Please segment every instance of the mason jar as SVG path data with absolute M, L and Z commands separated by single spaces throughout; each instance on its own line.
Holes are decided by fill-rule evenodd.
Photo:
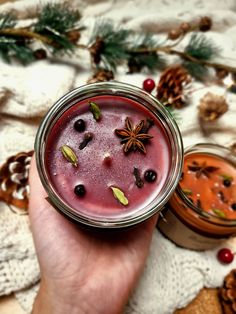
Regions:
M 159 220 L 158 227 L 163 234 L 179 246 L 190 249 L 199 250 L 211 249 L 221 244 L 228 238 L 236 234 L 236 157 L 230 149 L 220 145 L 209 143 L 200 143 L 185 149 L 184 158 L 183 174 L 174 194 L 172 195 L 163 212 L 163 219 Z
M 35 143 L 35 150 L 37 166 L 40 178 L 47 193 L 49 202 L 60 212 L 74 221 L 90 227 L 110 229 L 128 227 L 139 223 L 160 212 L 167 201 L 177 186 L 182 170 L 183 152 L 181 135 L 177 125 L 172 116 L 158 100 L 150 94 L 134 86 L 118 82 L 104 82 L 85 85 L 75 89 L 62 97 L 53 105 L 44 118 L 38 130 Z

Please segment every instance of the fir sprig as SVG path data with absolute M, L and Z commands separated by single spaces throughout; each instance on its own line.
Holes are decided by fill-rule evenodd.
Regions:
M 76 45 L 71 39 L 70 31 L 74 31 L 80 29 L 78 26 L 78 22 L 80 18 L 80 15 L 78 11 L 69 10 L 60 4 L 48 4 L 43 7 L 38 19 L 34 26 L 26 28 L 16 28 L 17 20 L 13 15 L 5 14 L 0 15 L 0 55 L 4 61 L 10 63 L 12 59 L 16 59 L 22 63 L 27 64 L 35 60 L 37 55 L 31 45 L 33 41 L 39 41 L 49 48 L 53 48 L 51 50 L 53 54 L 59 51 L 66 52 L 73 49 Z
M 15 27 L 16 23 L 16 20 L 14 16 L 10 14 L 0 14 L 0 29 L 8 28 L 12 28 Z
M 37 22 L 34 27 L 34 32 L 46 36 L 52 40 L 52 45 L 56 53 L 59 50 L 71 50 L 74 48 L 74 44 L 67 38 L 66 33 L 70 31 L 75 28 L 76 24 L 82 15 L 77 11 L 72 11 L 66 8 L 61 4 L 53 4 L 47 3 L 43 8 L 40 14 Z
M 188 69 L 191 74 L 199 79 L 206 76 L 209 68 L 235 74 L 236 72 L 236 67 L 231 66 L 214 62 L 213 58 L 219 54 L 219 48 L 213 43 L 203 34 L 199 32 L 193 34 L 190 39 L 184 50 L 180 50 L 176 49 L 179 42 L 185 35 L 193 30 L 192 26 L 185 23 L 181 27 L 179 31 L 180 37 L 172 46 L 159 41 L 157 34 L 146 34 L 141 32 L 138 34 L 131 30 L 123 28 L 114 24 L 110 21 L 101 20 L 96 23 L 90 41 L 85 45 L 77 42 L 80 36 L 81 26 L 77 26 L 81 16 L 78 11 L 68 9 L 64 4 L 48 4 L 43 6 L 35 24 L 30 27 L 24 28 L 18 28 L 16 19 L 12 16 L 8 14 L 4 14 L 0 15 L 0 56 L 9 63 L 12 59 L 16 59 L 26 64 L 36 59 L 47 57 L 46 48 L 53 54 L 60 52 L 63 53 L 73 52 L 74 48 L 80 48 L 88 50 L 91 56 L 92 63 L 97 69 L 102 68 L 115 71 L 119 64 L 125 64 L 131 73 L 141 71 L 145 68 L 150 71 L 154 71 L 159 69 L 163 69 L 166 65 L 165 55 L 175 55 L 179 57 L 183 65 Z M 200 20 L 199 30 L 205 31 L 210 29 L 211 25 L 211 20 L 207 17 L 203 17 L 204 26 Z M 43 48 L 39 51 L 34 51 L 32 43 L 36 41 L 43 43 Z M 204 23 L 207 21 L 207 28 Z
M 218 56 L 219 56 L 221 49 L 217 46 L 208 38 L 204 34 L 200 33 L 193 33 L 190 38 L 190 40 L 184 51 L 186 51 L 184 52 L 190 56 L 191 56 L 200 60 L 210 60 Z
M 216 57 L 218 57 L 220 53 L 220 48 L 217 46 L 209 39 L 203 34 L 197 33 L 193 33 L 191 37 L 189 42 L 184 51 L 189 57 L 193 57 L 194 59 L 206 61 L 210 61 Z M 205 79 L 208 75 L 209 74 L 207 65 L 205 64 L 198 63 L 188 60 L 190 61 L 184 61 L 183 64 L 184 66 L 189 72 L 192 76 L 200 80 Z
M 132 36 L 127 52 L 129 53 L 128 64 L 129 70 L 131 73 L 136 72 L 140 72 L 143 68 L 147 68 L 151 73 L 158 69 L 161 70 L 166 66 L 166 61 L 164 57 L 157 53 L 157 51 L 150 51 L 146 52 L 142 49 L 152 48 L 161 46 L 159 39 L 154 34 L 148 33 L 138 34 Z
M 0 38 L 0 55 L 4 61 L 8 62 L 9 63 L 12 57 L 13 57 L 19 60 L 24 64 L 26 64 L 29 62 L 34 60 L 32 49 L 28 47 L 26 43 L 24 38 L 16 36 L 13 34 L 10 36 L 6 34 L 6 35 L 3 34 Z M 6 14 L 6 15 L 1 14 L 0 17 L 0 31 L 2 31 L 14 28 L 16 24 L 16 20 L 14 16 L 10 14 Z
M 110 69 L 115 70 L 118 64 L 127 59 L 128 55 L 126 49 L 127 44 L 127 40 L 131 32 L 130 30 L 126 30 L 120 27 L 115 28 L 114 24 L 110 21 L 101 21 L 96 21 L 93 33 L 90 40 L 89 48 L 95 64 L 103 63 L 103 65 L 106 69 Z

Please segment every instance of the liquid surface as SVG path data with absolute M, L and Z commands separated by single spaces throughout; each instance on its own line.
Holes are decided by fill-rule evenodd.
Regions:
M 185 156 L 183 174 L 180 185 L 187 197 L 201 210 L 222 218 L 232 219 L 236 219 L 236 194 L 236 168 L 231 164 L 222 159 L 212 155 L 202 154 L 192 154 Z
M 97 96 L 77 103 L 63 114 L 54 125 L 47 140 L 45 152 L 45 161 L 47 173 L 53 187 L 59 196 L 71 207 L 76 211 L 94 216 L 118 216 L 126 212 L 131 213 L 140 209 L 151 202 L 161 190 L 167 178 L 170 167 L 170 144 L 164 128 L 158 119 L 144 107 L 131 99 L 115 96 Z M 140 120 L 153 119 L 154 124 L 147 133 L 154 137 L 145 142 L 147 152 L 144 154 L 137 150 L 125 154 L 119 137 L 115 133 L 115 129 L 125 129 L 125 120 L 128 116 L 135 127 Z M 151 169 L 156 170 L 157 178 L 152 184 L 145 181 L 142 188 L 137 187 L 133 173 L 134 167 L 138 168 L 142 179 L 146 170 Z M 64 145 L 68 145 L 73 149 L 78 159 L 78 167 L 75 167 L 65 159 L 60 149 Z M 123 191 L 128 201 L 128 206 L 122 205 L 113 195 L 111 186 L 116 187 Z M 89 100 L 99 105 L 102 115 L 100 120 L 96 121 L 89 109 Z M 84 119 L 87 128 L 81 133 L 74 129 L 74 122 L 79 119 Z M 74 187 L 79 184 L 84 184 L 87 193 L 81 198 L 74 194 Z M 79 146 L 87 132 L 92 132 L 93 138 L 84 149 L 80 150 Z

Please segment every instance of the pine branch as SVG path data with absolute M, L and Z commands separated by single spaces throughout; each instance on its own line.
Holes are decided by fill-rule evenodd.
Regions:
M 43 7 L 38 19 L 38 20 L 34 26 L 26 28 L 17 28 L 16 26 L 17 22 L 14 16 L 9 14 L 4 14 L 0 15 L 0 55 L 5 61 L 10 63 L 13 58 L 18 60 L 24 64 L 34 61 L 36 59 L 36 55 L 31 45 L 32 41 L 38 41 L 51 48 L 53 54 L 59 51 L 64 52 L 70 51 L 76 47 L 76 42 L 79 37 L 79 31 L 82 28 L 78 26 L 78 20 L 80 19 L 80 15 L 78 11 L 73 11 L 66 9 L 63 5 L 57 4 L 48 4 Z M 46 55 L 45 51 L 44 55 Z
M 5 14 L 7 15 L 1 14 L 0 15 L 0 30 L 4 29 L 5 28 L 11 28 L 15 27 L 16 23 L 16 20 L 14 16 L 10 14 Z
M 115 27 L 111 21 L 98 21 L 95 25 L 94 30 L 92 36 L 90 40 L 89 50 L 91 54 L 94 63 L 97 65 L 102 62 L 105 69 L 111 70 L 115 70 L 118 64 L 119 64 L 128 58 L 128 54 L 126 50 L 127 42 L 128 38 L 132 31 L 123 29 L 119 27 L 115 28 Z
M 195 33 L 193 33 L 190 39 L 189 43 L 186 47 L 184 51 L 186 54 L 194 58 L 201 60 L 211 60 L 216 57 L 219 56 L 220 50 L 220 48 L 218 47 L 209 39 L 203 34 Z
M 79 11 L 73 11 L 66 9 L 65 5 L 57 4 L 53 4 L 47 3 L 43 8 L 40 14 L 37 22 L 34 27 L 34 32 L 39 34 L 45 36 L 51 40 L 51 45 L 53 42 L 54 52 L 56 52 L 59 50 L 73 50 L 74 44 L 67 38 L 66 33 L 73 29 L 76 29 L 76 24 L 81 17 Z
M 135 72 L 139 72 L 146 67 L 151 73 L 158 69 L 162 69 L 166 66 L 166 62 L 164 58 L 155 51 L 151 52 L 140 52 L 139 49 L 144 48 L 151 48 L 161 46 L 155 35 L 148 33 L 144 34 L 138 34 L 131 37 L 132 41 L 129 43 L 127 51 L 129 55 L 128 64 L 129 70 L 131 73 Z

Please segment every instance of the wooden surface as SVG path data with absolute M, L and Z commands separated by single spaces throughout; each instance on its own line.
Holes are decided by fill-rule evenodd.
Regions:
M 196 298 L 186 307 L 184 309 L 180 309 L 174 312 L 174 314 L 222 314 L 221 306 L 220 305 L 217 294 L 217 289 L 207 289 L 203 288 L 200 292 Z M 17 301 L 14 297 L 15 296 L 9 296 L 7 297 L 1 297 L 0 300 L 0 313 L 3 314 L 25 314 L 25 313 L 20 307 Z M 157 313 L 160 314 L 162 313 Z
M 220 303 L 218 297 L 218 293 L 217 289 L 209 289 L 203 288 L 198 295 L 188 306 L 183 309 L 178 310 L 173 314 L 223 314 Z
M 5 297 L 0 297 L 0 313 L 3 314 L 25 314 L 25 313 L 21 308 L 17 301 L 14 297 L 15 296 L 9 296 Z

